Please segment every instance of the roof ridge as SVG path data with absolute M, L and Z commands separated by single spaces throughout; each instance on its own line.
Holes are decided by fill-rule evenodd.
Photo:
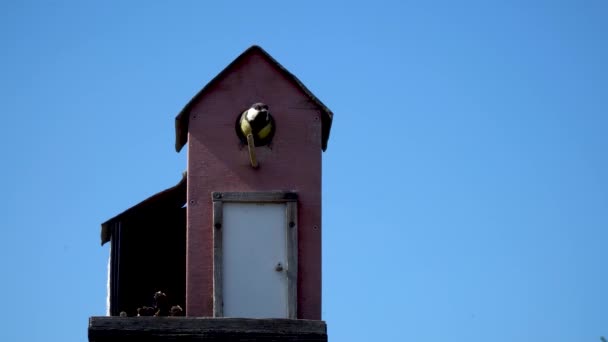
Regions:
M 183 108 L 178 114 L 175 119 L 175 148 L 178 153 L 187 142 L 189 119 L 190 110 L 199 98 L 203 96 L 209 88 L 220 80 L 228 73 L 230 69 L 248 55 L 256 51 L 260 52 L 263 57 L 267 59 L 282 73 L 291 81 L 315 104 L 321 109 L 324 115 L 322 115 L 322 150 L 325 151 L 327 147 L 327 143 L 333 119 L 333 114 L 330 109 L 321 102 L 297 77 L 290 72 L 260 46 L 254 44 L 244 51 L 222 70 L 197 93 Z

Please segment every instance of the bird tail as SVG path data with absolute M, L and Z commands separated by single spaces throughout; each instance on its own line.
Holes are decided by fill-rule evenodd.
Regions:
M 250 159 L 251 164 L 253 168 L 257 168 L 258 164 L 255 153 L 255 148 L 254 139 L 252 134 L 248 134 L 247 137 L 248 148 Z

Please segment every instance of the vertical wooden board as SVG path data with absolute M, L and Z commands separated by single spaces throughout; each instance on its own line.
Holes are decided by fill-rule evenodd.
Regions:
M 223 317 L 223 295 L 222 286 L 223 282 L 222 269 L 223 239 L 223 229 L 222 225 L 223 221 L 223 203 L 219 201 L 213 201 L 213 218 L 214 226 L 213 231 L 214 243 L 214 247 L 213 287 L 214 294 L 213 299 L 213 317 Z
M 288 255 L 287 275 L 288 277 L 288 298 L 289 318 L 293 319 L 297 319 L 297 289 L 298 267 L 298 262 L 297 258 L 298 252 L 298 243 L 297 224 L 298 220 L 297 215 L 297 202 L 288 202 L 286 205 L 286 225 L 285 229 L 287 233 L 288 245 L 287 249 Z

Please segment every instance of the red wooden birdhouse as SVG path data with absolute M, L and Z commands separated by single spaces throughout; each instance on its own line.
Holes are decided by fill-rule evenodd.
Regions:
M 321 184 L 322 172 L 321 153 L 326 149 L 332 121 L 332 112 L 295 77 L 260 47 L 252 46 L 239 56 L 200 91 L 176 117 L 176 150 L 188 144 L 187 211 L 186 311 L 189 316 L 272 317 L 321 319 Z M 269 116 L 260 126 L 272 122 L 271 138 L 262 137 L 253 144 L 244 139 L 240 123 L 257 103 L 266 104 L 267 111 L 255 114 Z
M 172 303 L 184 307 L 186 315 L 192 317 L 219 317 L 321 319 L 321 243 L 322 229 L 321 208 L 322 152 L 326 150 L 333 113 L 295 77 L 260 47 L 252 46 L 241 54 L 195 95 L 176 117 L 176 148 L 178 152 L 187 145 L 188 162 L 186 175 L 178 185 L 155 195 L 102 224 L 102 244 L 112 240 L 110 275 L 110 314 L 116 316 L 123 311 L 126 316 L 136 316 L 136 310 L 158 290 L 165 292 Z M 164 253 L 149 253 L 150 246 L 163 245 Z

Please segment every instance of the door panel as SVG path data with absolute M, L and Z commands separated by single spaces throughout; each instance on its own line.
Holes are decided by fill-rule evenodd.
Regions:
M 223 208 L 222 276 L 223 308 L 223 316 L 228 317 L 271 318 L 289 318 L 288 301 L 287 257 L 286 203 L 224 203 Z

